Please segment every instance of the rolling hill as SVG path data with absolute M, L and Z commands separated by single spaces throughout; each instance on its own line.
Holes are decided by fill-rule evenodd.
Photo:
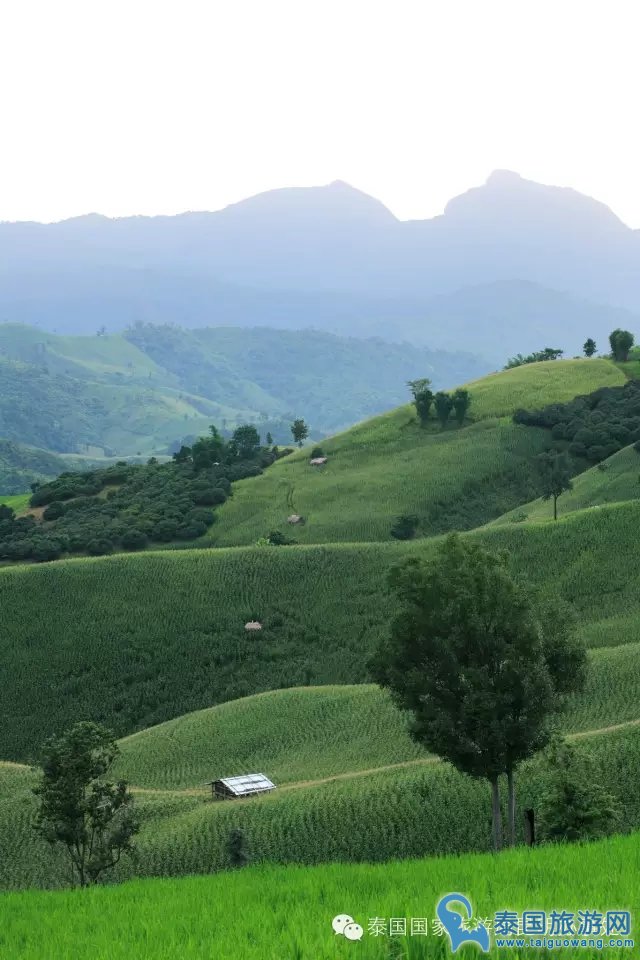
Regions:
M 511 422 L 511 414 L 519 407 L 536 407 L 542 402 L 562 402 L 602 386 L 624 385 L 625 374 L 607 359 L 591 361 L 571 360 L 521 366 L 466 385 L 471 393 L 470 423 L 461 430 L 452 425 L 443 432 L 435 423 L 425 431 L 416 423 L 414 410 L 408 405 L 357 426 L 322 443 L 328 462 L 320 471 L 309 466 L 305 450 L 275 465 L 266 476 L 238 483 L 233 497 L 220 512 L 220 522 L 209 532 L 214 545 L 251 544 L 270 530 L 286 527 L 286 519 L 292 512 L 306 517 L 305 527 L 296 527 L 294 535 L 301 543 L 375 541 L 388 540 L 393 519 L 400 514 L 416 514 L 420 519 L 420 534 L 432 535 L 450 529 L 467 529 L 477 526 L 526 501 L 541 488 L 531 460 L 551 442 L 545 430 L 521 429 Z
M 573 603 L 590 662 L 587 688 L 570 702 L 561 722 L 564 733 L 592 756 L 594 774 L 620 798 L 619 832 L 640 831 L 640 804 L 635 786 L 640 775 L 639 572 L 636 530 L 640 519 L 634 449 L 626 448 L 597 468 L 581 472 L 562 499 L 560 521 L 550 523 L 532 500 L 532 457 L 547 444 L 547 432 L 511 423 L 515 407 L 565 401 L 580 393 L 625 382 L 625 371 L 605 360 L 531 364 L 471 383 L 471 420 L 459 429 L 418 429 L 407 406 L 323 442 L 329 459 L 325 470 L 310 468 L 303 452 L 238 485 L 210 539 L 186 550 L 165 550 L 0 569 L 2 698 L 0 741 L 0 888 L 61 885 L 61 860 L 32 833 L 34 771 L 29 766 L 46 736 L 86 717 L 108 724 L 121 738 L 116 772 L 130 781 L 142 819 L 137 862 L 120 864 L 115 879 L 205 873 L 225 868 L 227 838 L 236 826 L 245 830 L 254 859 L 261 864 L 326 864 L 304 877 L 331 876 L 329 861 L 378 861 L 488 850 L 488 787 L 419 750 L 407 735 L 404 719 L 370 680 L 367 662 L 395 610 L 385 583 L 390 566 L 405 556 L 431 556 L 440 534 L 455 528 L 492 549 L 507 550 L 512 573 L 543 596 L 556 594 Z M 620 851 L 620 890 L 628 891 L 636 857 L 636 837 L 617 837 L 601 847 L 515 852 L 495 862 L 501 871 L 512 858 L 543 857 L 544 881 L 534 868 L 517 882 L 518 897 L 528 895 L 527 883 L 541 883 L 549 897 L 567 889 L 564 857 L 577 857 L 585 884 L 588 858 Z M 258 768 L 278 783 L 275 793 L 240 804 L 208 802 L 206 780 Z M 301 504 L 310 504 L 301 544 L 287 547 L 255 546 L 255 540 Z M 416 540 L 400 543 L 389 538 L 389 521 L 397 512 L 423 511 L 434 504 L 432 519 Z M 523 768 L 517 794 L 522 808 L 539 804 L 542 786 L 535 759 Z M 480 897 L 474 858 L 452 861 Z M 32 902 L 43 924 L 48 910 L 67 909 L 65 898 Z M 242 875 L 250 885 L 263 876 L 292 876 L 262 865 Z M 4 933 L 31 949 L 20 918 Z M 22 917 L 33 894 L 17 895 L 15 918 Z M 260 633 L 248 633 L 243 626 L 255 618 L 263 624 Z M 163 888 L 148 886 L 153 903 Z M 450 861 L 430 860 L 434 872 Z
M 73 453 L 99 457 L 165 454 L 170 446 L 177 449 L 184 438 L 205 434 L 211 422 L 228 431 L 243 422 L 255 422 L 280 443 L 291 441 L 290 422 L 296 416 L 303 416 L 311 426 L 312 438 L 344 427 L 400 402 L 407 396 L 406 379 L 428 375 L 439 388 L 488 370 L 487 363 L 462 352 L 454 354 L 372 340 L 358 341 L 328 334 L 261 329 L 206 328 L 193 332 L 176 327 L 139 324 L 118 335 L 58 336 L 27 325 L 0 323 L 0 375 L 4 384 L 0 401 L 0 438 L 66 455 Z M 40 471 L 50 477 L 56 470 Z

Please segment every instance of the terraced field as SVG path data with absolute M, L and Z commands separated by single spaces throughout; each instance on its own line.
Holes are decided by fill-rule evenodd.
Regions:
M 0 757 L 29 763 L 46 736 L 86 717 L 106 723 L 123 738 L 116 772 L 131 782 L 143 821 L 137 862 L 120 864 L 115 878 L 208 873 L 226 867 L 225 846 L 232 828 L 242 827 L 258 864 L 325 864 L 329 861 L 377 861 L 487 850 L 490 842 L 488 786 L 423 753 L 408 737 L 404 719 L 368 677 L 368 656 L 386 631 L 395 607 L 385 587 L 389 567 L 407 555 L 431 556 L 437 536 L 396 543 L 387 536 L 391 519 L 399 512 L 419 512 L 425 534 L 459 528 L 491 548 L 508 550 L 513 573 L 545 597 L 555 592 L 573 604 L 589 654 L 589 684 L 561 718 L 564 731 L 593 755 L 594 774 L 621 798 L 620 831 L 640 830 L 640 671 L 640 559 L 636 534 L 640 521 L 635 450 L 628 449 L 575 479 L 574 491 L 562 497 L 559 523 L 547 522 L 548 505 L 533 502 L 531 459 L 549 440 L 546 432 L 513 426 L 509 419 L 514 407 L 568 399 L 601 385 L 624 381 L 624 373 L 607 361 L 576 361 L 519 368 L 472 385 L 475 420 L 462 428 L 419 430 L 406 407 L 327 441 L 328 469 L 315 472 L 300 453 L 241 485 L 214 530 L 215 543 L 252 544 L 295 510 L 309 516 L 298 547 L 245 546 L 158 552 L 0 569 L 0 661 L 4 665 Z M 18 764 L 0 764 L 0 888 L 55 887 L 64 882 L 63 862 L 32 834 L 34 771 Z M 275 793 L 243 803 L 211 804 L 205 780 L 260 769 L 279 785 Z M 622 838 L 580 852 L 579 883 L 595 891 L 585 857 L 624 855 L 627 862 L 606 863 L 624 893 L 638 858 L 637 839 Z M 35 956 L 24 922 L 28 901 L 16 898 L 12 924 L 0 924 L 0 944 Z M 95 898 L 119 893 L 92 893 L 75 917 L 73 946 L 62 931 L 50 937 L 59 952 L 81 944 Z M 539 805 L 541 785 L 536 761 L 526 764 L 518 783 L 520 808 Z M 69 909 L 64 899 L 31 900 L 46 933 Z M 338 956 L 339 944 L 311 938 L 290 956 Z M 544 896 L 568 890 L 568 876 L 544 860 Z M 478 897 L 487 888 L 471 858 L 453 862 Z M 534 866 L 510 888 L 518 899 L 542 881 Z M 278 951 L 285 941 L 297 949 L 290 915 L 280 909 Z M 269 957 L 261 940 L 248 935 L 244 957 Z M 142 948 L 152 957 L 158 924 L 140 933 Z M 252 888 L 270 873 L 262 866 L 243 874 Z M 523 857 L 549 855 L 516 851 L 512 868 L 522 870 Z M 575 851 L 554 851 L 565 872 Z M 247 633 L 243 625 L 254 618 L 264 625 L 258 634 Z M 141 886 L 157 906 L 162 887 Z M 416 884 L 421 867 L 414 864 L 407 876 Z M 328 913 L 360 908 L 342 902 Z M 145 908 L 129 916 L 132 932 Z M 393 900 L 386 892 L 383 907 L 393 915 Z M 226 875 L 227 892 L 241 880 Z M 361 902 L 380 912 L 368 893 Z M 446 861 L 432 860 L 433 877 Z
M 190 711 L 262 691 L 289 686 L 367 682 L 369 654 L 387 629 L 394 608 L 385 586 L 388 569 L 403 556 L 416 553 L 428 556 L 435 546 L 433 539 L 401 543 L 183 551 L 65 561 L 43 566 L 0 569 L 0 592 L 4 629 L 0 636 L 0 654 L 3 663 L 5 720 L 0 730 L 0 756 L 14 760 L 27 760 L 52 729 L 60 730 L 75 720 L 88 717 L 106 722 L 121 736 Z M 575 512 L 555 523 L 497 524 L 469 534 L 493 548 L 509 550 L 513 572 L 544 593 L 556 592 L 574 605 L 585 642 L 592 647 L 618 646 L 640 642 L 637 599 L 640 588 L 640 562 L 636 532 L 640 518 L 640 501 Z M 257 635 L 245 632 L 244 623 L 257 617 L 264 629 Z
M 239 826 L 246 832 L 255 861 L 318 863 L 335 860 L 376 861 L 402 857 L 489 849 L 489 795 L 487 783 L 459 775 L 448 765 L 419 751 L 406 735 L 401 718 L 378 689 L 371 686 L 280 691 L 196 713 L 124 740 L 116 772 L 130 778 L 143 821 L 136 864 L 124 863 L 117 870 L 120 879 L 137 875 L 177 875 L 221 869 L 226 865 L 225 843 L 232 829 Z M 609 669 L 603 650 L 598 652 L 590 687 L 562 722 L 572 738 L 593 754 L 594 775 L 605 780 L 622 804 L 621 830 L 640 829 L 640 800 L 634 787 L 640 772 L 640 724 L 634 680 L 601 714 L 599 705 L 616 681 L 599 687 L 601 675 Z M 35 837 L 32 830 L 34 773 L 21 765 L 0 765 L 0 847 L 5 854 L 0 865 L 0 887 L 57 886 L 65 876 L 62 861 Z M 241 803 L 211 803 L 204 780 L 248 769 L 261 769 L 279 784 L 275 793 Z M 538 804 L 540 785 L 535 762 L 526 765 L 518 781 L 521 807 Z M 610 726 L 606 721 L 620 703 L 633 718 Z

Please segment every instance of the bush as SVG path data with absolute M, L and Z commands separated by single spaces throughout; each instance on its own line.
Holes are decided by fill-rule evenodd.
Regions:
M 317 446 L 312 449 L 310 456 L 311 459 L 325 456 L 324 452 L 322 448 Z
M 38 562 L 46 562 L 55 560 L 59 558 L 63 552 L 61 544 L 57 540 L 43 539 L 33 540 L 31 555 L 32 559 Z
M 87 545 L 87 551 L 92 556 L 99 556 L 111 553 L 113 549 L 113 543 L 106 537 L 92 539 Z
M 170 542 L 176 535 L 178 524 L 174 520 L 165 519 L 158 522 L 153 529 L 151 536 L 153 540 L 163 542 Z
M 280 531 L 276 530 L 269 533 L 267 539 L 270 544 L 275 546 L 286 545 L 291 545 L 298 542 L 288 537 Z
M 618 803 L 615 797 L 607 791 L 596 775 L 590 756 L 565 741 L 554 741 L 545 752 L 542 766 L 543 782 L 543 792 L 539 807 L 538 831 L 541 839 L 549 841 L 581 841 L 599 838 L 613 831 L 619 817 Z
M 400 540 L 407 540 L 413 538 L 416 532 L 419 522 L 419 518 L 415 515 L 402 515 L 395 520 L 391 528 L 391 536 Z
M 199 490 L 194 492 L 193 497 L 194 502 L 199 505 L 219 505 L 225 502 L 227 498 L 225 491 L 221 487 L 217 486 L 215 487 L 210 487 L 204 490 Z
M 185 540 L 191 540 L 196 539 L 204 535 L 207 529 L 207 525 L 200 522 L 191 522 L 178 527 L 176 533 L 179 538 Z
M 42 516 L 44 521 L 53 521 L 64 515 L 66 508 L 64 503 L 60 501 L 52 501 L 49 505 L 43 512 Z
M 147 535 L 141 530 L 134 528 L 127 531 L 121 538 L 121 543 L 124 549 L 129 550 L 139 550 L 147 546 L 148 540 Z

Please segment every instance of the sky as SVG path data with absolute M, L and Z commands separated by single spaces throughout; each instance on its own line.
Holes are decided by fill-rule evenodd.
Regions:
M 573 187 L 606 203 L 629 225 L 640 228 L 640 137 L 638 120 L 640 68 L 637 46 L 640 6 L 633 0 L 294 0 L 0 0 L 0 219 L 53 221 L 94 211 L 111 216 L 214 210 L 266 189 L 346 181 L 383 201 L 401 220 L 439 215 L 449 198 L 485 181 L 492 169 L 510 169 L 539 182 Z

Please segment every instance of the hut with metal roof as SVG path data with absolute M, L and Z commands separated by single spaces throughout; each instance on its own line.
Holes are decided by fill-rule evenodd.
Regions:
M 255 773 L 218 779 L 208 782 L 212 789 L 212 798 L 216 800 L 235 799 L 240 799 L 272 791 L 276 788 L 274 783 L 261 773 Z

